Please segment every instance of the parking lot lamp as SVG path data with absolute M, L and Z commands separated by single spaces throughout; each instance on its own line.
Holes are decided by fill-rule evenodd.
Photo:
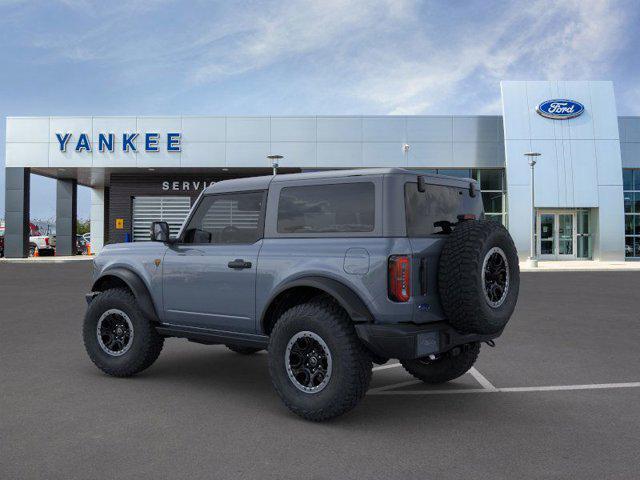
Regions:
M 542 155 L 537 152 L 528 152 L 524 154 L 527 157 L 529 165 L 531 169 L 531 177 L 530 181 L 531 187 L 531 227 L 532 225 L 530 241 L 530 254 L 528 262 L 531 267 L 537 267 L 537 259 L 535 251 L 535 237 L 536 225 L 535 202 L 534 168 L 536 164 L 536 158 Z
M 275 155 L 271 154 L 266 157 L 270 160 L 273 170 L 273 176 L 277 175 L 277 169 L 279 165 L 279 160 L 280 160 L 284 157 L 281 155 Z

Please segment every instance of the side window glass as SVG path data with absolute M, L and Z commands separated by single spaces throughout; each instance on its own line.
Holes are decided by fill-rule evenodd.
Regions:
M 203 199 L 190 221 L 184 236 L 184 242 L 196 244 L 208 243 L 215 244 L 250 244 L 256 242 L 261 236 L 260 222 L 263 208 L 264 196 L 263 192 L 245 193 L 207 196 Z
M 375 207 L 375 188 L 373 183 L 367 182 L 352 182 L 330 185 L 314 185 L 291 187 L 281 189 L 278 207 L 277 232 L 282 233 L 311 234 L 345 232 L 370 232 L 374 230 Z

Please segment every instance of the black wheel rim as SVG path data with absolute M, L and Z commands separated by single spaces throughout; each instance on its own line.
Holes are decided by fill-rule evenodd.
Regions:
M 482 280 L 485 299 L 491 308 L 497 308 L 501 306 L 506 299 L 509 288 L 509 267 L 506 255 L 502 249 L 498 247 L 494 247 L 486 253 L 482 269 Z
M 104 352 L 112 356 L 120 356 L 125 354 L 130 348 L 133 342 L 134 332 L 132 322 L 126 313 L 118 309 L 111 309 L 104 312 L 98 320 L 96 332 L 99 345 Z
M 322 338 L 313 332 L 303 331 L 296 334 L 289 340 L 285 354 L 285 364 L 289 378 L 295 387 L 304 392 L 314 394 L 323 390 L 328 384 L 332 371 L 332 358 L 328 347 Z

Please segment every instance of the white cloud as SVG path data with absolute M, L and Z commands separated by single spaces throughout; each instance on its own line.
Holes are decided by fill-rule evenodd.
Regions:
M 292 72 L 287 81 L 323 86 L 309 95 L 324 96 L 339 104 L 340 99 L 349 99 L 375 112 L 400 114 L 468 112 L 497 113 L 500 79 L 608 78 L 615 55 L 626 45 L 622 32 L 628 31 L 626 12 L 617 2 L 600 0 L 534 0 L 496 5 L 488 2 L 485 8 L 454 3 L 444 11 L 442 4 L 409 0 L 338 0 L 249 2 L 240 10 L 235 2 L 224 2 L 185 9 L 183 5 L 166 0 L 128 2 L 105 9 L 88 0 L 63 0 L 66 8 L 90 18 L 87 28 L 28 36 L 33 45 L 46 51 L 48 61 L 100 62 L 128 80 L 151 77 L 157 72 L 177 78 L 175 89 L 199 88 L 236 77 L 241 78 L 281 65 Z M 174 8 L 177 23 L 153 27 L 154 15 Z
M 611 57 L 625 46 L 621 33 L 625 28 L 625 11 L 611 2 L 574 0 L 559 2 L 537 0 L 524 4 L 512 4 L 504 11 L 495 13 L 488 22 L 477 22 L 472 25 L 474 31 L 459 29 L 453 37 L 453 43 L 433 43 L 427 23 L 424 30 L 415 34 L 413 49 L 404 55 L 397 55 L 397 50 L 391 49 L 386 56 L 385 65 L 368 67 L 364 72 L 362 84 L 356 87 L 354 93 L 373 99 L 391 113 L 433 113 L 433 108 L 445 114 L 451 112 L 450 103 L 469 98 L 471 88 L 481 91 L 482 102 L 476 102 L 474 110 L 465 104 L 464 109 L 478 113 L 498 113 L 498 83 L 501 79 L 520 78 L 553 79 L 600 78 L 608 76 L 612 64 Z

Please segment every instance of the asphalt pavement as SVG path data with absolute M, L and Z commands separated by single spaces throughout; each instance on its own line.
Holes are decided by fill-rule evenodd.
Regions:
M 168 340 L 158 361 L 144 373 L 129 379 L 113 379 L 99 372 L 85 355 L 80 335 L 91 266 L 87 261 L 67 264 L 0 264 L 0 478 L 7 479 L 167 478 L 248 479 L 443 479 L 452 478 L 497 479 L 634 479 L 640 473 L 640 272 L 573 272 L 523 273 L 518 310 L 494 349 L 483 345 L 475 370 L 444 387 L 424 387 L 398 367 L 388 365 L 374 372 L 370 393 L 353 412 L 323 425 L 303 421 L 287 411 L 271 388 L 265 352 L 245 358 L 220 346 L 204 346 L 177 339 Z

